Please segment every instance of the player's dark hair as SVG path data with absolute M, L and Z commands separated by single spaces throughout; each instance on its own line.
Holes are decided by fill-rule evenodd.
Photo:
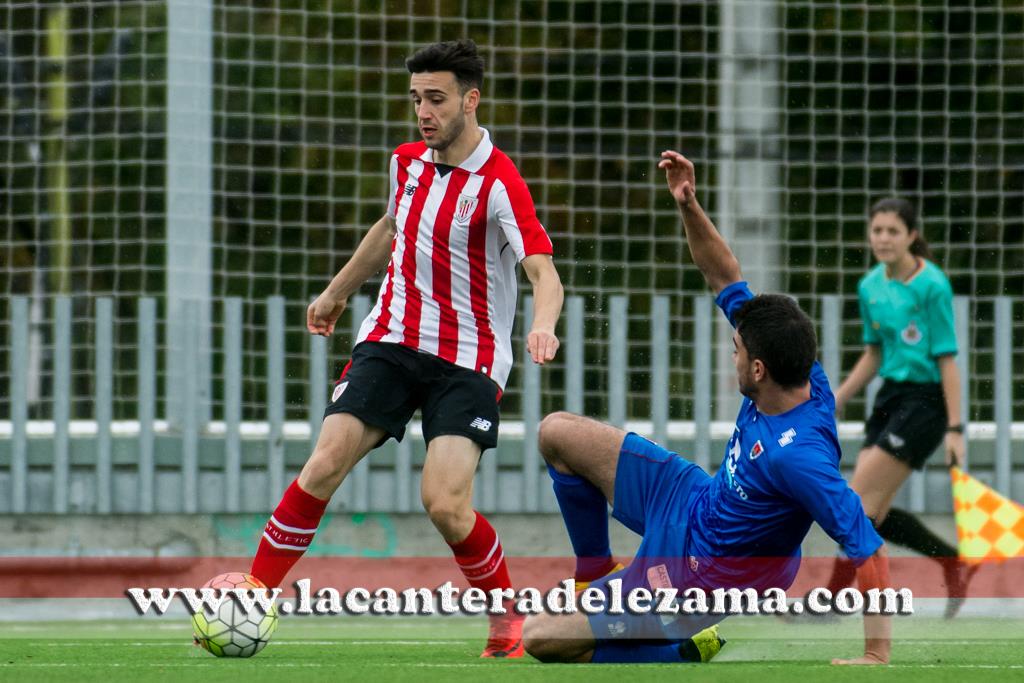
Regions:
M 410 74 L 429 72 L 449 71 L 453 73 L 463 94 L 473 88 L 482 89 L 484 70 L 484 60 L 478 52 L 475 42 L 469 39 L 440 42 L 422 48 L 406 60 L 406 66 Z
M 896 213 L 906 226 L 909 231 L 916 231 L 916 236 L 909 249 L 911 253 L 915 256 L 929 260 L 934 260 L 930 247 L 924 237 L 923 232 L 917 224 L 917 215 L 914 205 L 907 200 L 900 198 L 884 198 L 872 205 L 869 214 L 869 218 L 873 218 L 877 213 Z
M 735 314 L 736 328 L 751 360 L 759 359 L 764 363 L 771 378 L 783 388 L 799 388 L 806 384 L 817 355 L 817 343 L 815 330 L 811 321 L 794 300 L 787 296 L 778 294 L 760 294 L 745 302 Z

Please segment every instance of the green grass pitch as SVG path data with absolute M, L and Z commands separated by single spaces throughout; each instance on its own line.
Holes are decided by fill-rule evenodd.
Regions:
M 859 654 L 860 619 L 848 618 L 836 623 L 784 623 L 769 617 L 741 617 L 725 620 L 721 631 L 729 642 L 717 659 L 707 665 L 543 665 L 529 658 L 505 661 L 479 660 L 486 622 L 465 617 L 396 619 L 365 617 L 284 618 L 268 648 L 250 660 L 217 659 L 192 645 L 188 619 L 166 617 L 128 621 L 37 623 L 0 623 L 0 681 L 60 681 L 115 683 L 121 681 L 181 681 L 199 683 L 237 681 L 274 683 L 361 680 L 412 681 L 434 680 L 601 681 L 641 680 L 786 682 L 807 680 L 854 681 L 897 680 L 901 683 L 978 680 L 1024 680 L 1024 625 L 1018 619 L 962 618 L 952 621 L 915 616 L 896 619 L 893 664 L 882 668 L 837 668 L 827 664 L 833 656 L 851 657 Z

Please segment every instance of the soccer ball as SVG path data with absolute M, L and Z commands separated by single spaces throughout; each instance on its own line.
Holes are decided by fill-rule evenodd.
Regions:
M 212 614 L 203 609 L 196 612 L 192 618 L 194 642 L 217 657 L 251 657 L 264 648 L 277 627 L 278 619 L 276 608 L 272 608 L 266 615 L 258 606 L 246 613 L 233 596 L 228 596 L 221 604 L 216 614 Z M 216 576 L 205 584 L 202 588 L 237 589 L 266 589 L 265 585 L 254 576 L 239 572 L 231 572 Z

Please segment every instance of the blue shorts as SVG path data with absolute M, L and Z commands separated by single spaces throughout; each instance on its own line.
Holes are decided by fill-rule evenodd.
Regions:
M 680 593 L 696 584 L 686 552 L 691 497 L 710 482 L 710 476 L 700 468 L 672 452 L 631 432 L 622 445 L 617 466 L 612 516 L 643 537 L 635 557 L 629 566 L 623 570 L 594 581 L 590 585 L 604 591 L 606 608 L 611 602 L 613 588 L 608 583 L 621 578 L 622 606 L 626 606 L 625 597 L 631 589 L 641 587 L 653 591 L 657 588 L 676 588 Z M 591 628 L 596 640 L 625 639 L 682 640 L 723 619 L 723 614 L 662 615 L 651 612 L 633 614 L 626 608 L 623 614 L 598 613 L 588 616 Z

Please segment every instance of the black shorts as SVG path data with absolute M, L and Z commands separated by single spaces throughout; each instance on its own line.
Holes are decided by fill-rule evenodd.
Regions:
M 325 416 L 338 413 L 350 413 L 366 423 L 384 429 L 387 433 L 378 446 L 391 437 L 401 442 L 408 422 L 419 407 L 422 411 L 423 431 L 426 443 L 441 435 L 465 436 L 480 445 L 483 450 L 496 447 L 499 421 L 498 397 L 500 389 L 491 379 L 475 371 L 455 365 L 436 356 L 391 343 L 365 342 L 355 346 L 351 360 L 336 383 L 331 401 L 325 411 Z
M 873 411 L 865 425 L 866 437 L 863 447 L 877 446 L 908 464 L 913 469 L 921 470 L 925 462 L 943 441 L 947 424 L 947 415 L 941 383 L 921 384 L 886 380 L 876 397 Z

